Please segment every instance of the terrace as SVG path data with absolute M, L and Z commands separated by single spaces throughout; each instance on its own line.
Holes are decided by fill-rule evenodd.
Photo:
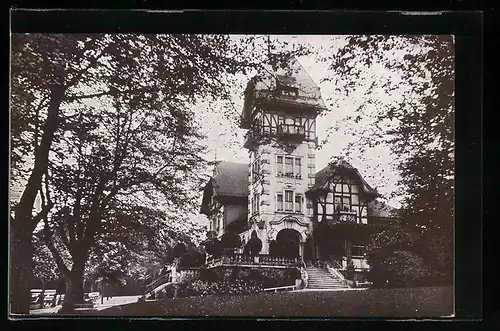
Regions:
M 253 267 L 261 267 L 284 268 L 296 267 L 301 266 L 301 262 L 300 258 L 277 257 L 264 254 L 260 254 L 255 256 L 248 255 L 240 253 L 225 253 L 221 256 L 217 257 L 207 255 L 206 264 L 207 269 L 222 266 L 230 266 Z

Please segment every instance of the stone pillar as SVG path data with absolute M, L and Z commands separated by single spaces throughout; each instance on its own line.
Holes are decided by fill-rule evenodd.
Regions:
M 267 239 L 268 238 L 260 238 L 262 242 L 262 247 L 261 254 L 269 254 L 269 243 Z
M 300 242 L 299 245 L 299 255 L 303 260 L 304 256 L 304 247 L 305 243 L 304 242 Z

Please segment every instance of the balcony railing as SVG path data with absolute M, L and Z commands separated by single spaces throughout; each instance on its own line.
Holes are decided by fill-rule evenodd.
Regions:
M 225 254 L 219 257 L 207 256 L 206 263 L 207 267 L 226 266 L 262 266 L 279 267 L 283 268 L 288 267 L 293 267 L 297 266 L 300 262 L 299 258 L 276 257 L 268 255 L 263 254 L 254 256 L 238 253 L 233 254 Z
M 337 214 L 336 220 L 339 222 L 348 223 L 355 223 L 357 214 L 355 211 L 348 211 L 342 210 L 344 211 L 339 211 L 335 214 Z

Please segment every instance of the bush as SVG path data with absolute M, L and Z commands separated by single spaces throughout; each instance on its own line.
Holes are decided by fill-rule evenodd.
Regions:
M 262 284 L 254 281 L 237 280 L 233 281 L 221 281 L 211 282 L 198 280 L 193 282 L 187 283 L 170 284 L 166 286 L 164 297 L 167 298 L 173 298 L 176 288 L 177 290 L 177 298 L 195 296 L 218 295 L 216 296 L 227 295 L 250 294 L 259 292 L 263 290 Z
M 185 268 L 198 267 L 203 266 L 205 263 L 205 254 L 201 252 L 197 251 L 189 251 L 181 256 L 179 262 L 178 266 L 181 268 Z
M 183 243 L 177 243 L 173 249 L 173 256 L 176 258 L 180 257 L 185 254 L 186 254 L 187 250 L 187 248 L 185 244 Z
M 269 244 L 269 255 L 275 257 L 277 257 L 279 254 L 278 244 L 277 244 L 276 240 L 272 240 Z
M 215 239 L 210 239 L 212 240 L 208 240 L 205 244 L 205 251 L 209 254 L 217 257 L 221 255 L 222 255 L 224 248 L 222 244 L 219 240 Z
M 254 230 L 251 235 L 251 238 L 245 246 L 244 252 L 245 254 L 249 254 L 255 256 L 259 254 L 262 249 L 262 242 L 258 237 L 256 231 Z
M 229 232 L 224 233 L 221 238 L 221 243 L 224 249 L 232 249 L 236 248 L 241 247 L 242 243 L 241 244 L 241 239 L 239 235 L 233 232 L 227 231 Z

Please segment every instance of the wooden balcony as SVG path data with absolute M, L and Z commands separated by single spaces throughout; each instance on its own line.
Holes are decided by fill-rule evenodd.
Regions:
M 262 254 L 257 256 L 246 255 L 239 253 L 232 254 L 225 254 L 219 257 L 207 256 L 206 263 L 207 268 L 212 268 L 220 266 L 231 266 L 254 267 L 288 268 L 300 266 L 300 260 L 298 257 L 296 258 L 276 257 Z

